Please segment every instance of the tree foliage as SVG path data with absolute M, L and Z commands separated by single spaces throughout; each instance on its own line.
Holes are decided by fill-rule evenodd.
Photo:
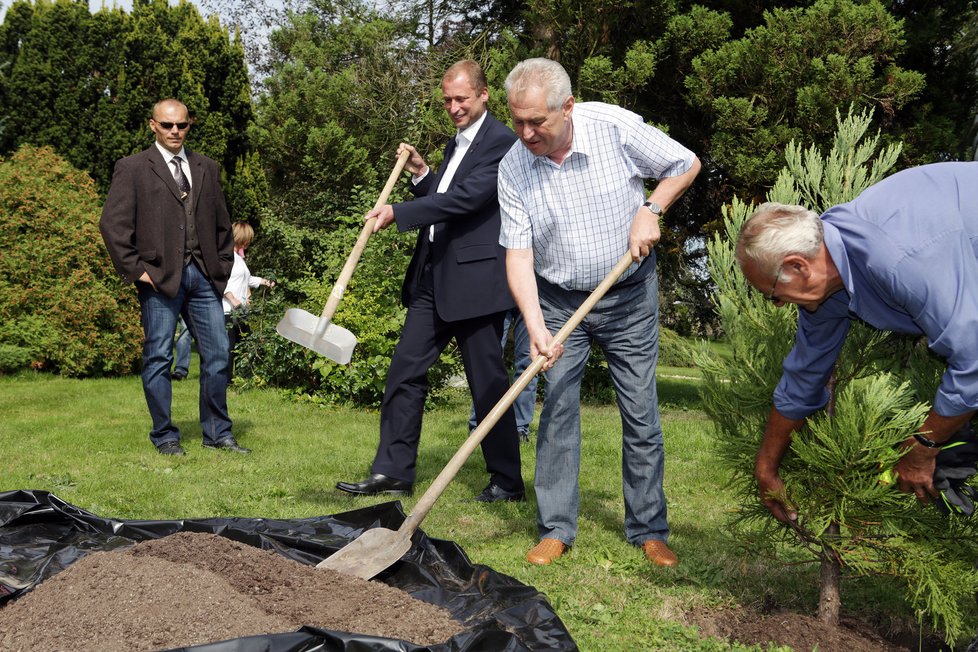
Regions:
M 973 595 L 978 586 L 978 572 L 974 567 L 978 522 L 970 519 L 947 518 L 881 480 L 881 470 L 890 469 L 900 456 L 897 445 L 922 422 L 940 376 L 941 361 L 921 350 L 919 341 L 880 332 L 854 322 L 836 367 L 835 412 L 812 415 L 803 431 L 795 435 L 780 469 L 789 497 L 800 515 L 795 528 L 775 521 L 759 501 L 753 471 L 774 388 L 782 373 L 781 363 L 793 345 L 798 313 L 794 306 L 778 308 L 750 287 L 737 269 L 733 254 L 737 235 L 753 207 L 735 200 L 725 213 L 724 232 L 711 239 L 709 270 L 718 287 L 713 300 L 733 350 L 731 360 L 720 359 L 703 350 L 697 358 L 705 376 L 704 403 L 718 433 L 717 451 L 731 472 L 740 507 L 733 520 L 734 533 L 753 548 L 774 552 L 779 543 L 809 551 L 815 560 L 835 560 L 851 575 L 891 575 L 905 583 L 909 604 L 951 640 L 965 633 L 968 620 L 973 618 Z M 872 117 L 866 111 L 840 119 L 832 150 L 824 156 L 815 145 L 804 149 L 792 142 L 785 152 L 786 162 L 766 200 L 803 204 L 819 212 L 853 197 L 891 170 L 899 156 L 899 146 L 881 147 L 881 136 L 865 137 Z
M 392 168 L 399 142 L 413 143 L 432 166 L 438 166 L 444 143 L 455 130 L 442 108 L 440 81 L 446 67 L 459 58 L 480 58 L 492 83 L 501 80 L 514 62 L 503 47 L 490 52 L 483 42 L 435 53 L 420 50 L 412 23 L 383 16 L 360 0 L 313 1 L 307 11 L 290 15 L 289 22 L 273 35 L 274 72 L 265 82 L 266 93 L 258 102 L 254 138 L 264 155 L 272 199 L 252 258 L 262 267 L 280 270 L 280 288 L 296 304 L 318 315 L 361 229 L 363 216 L 373 205 Z M 378 405 L 404 312 L 399 300 L 401 284 L 417 233 L 399 233 L 392 227 L 372 236 L 334 319 L 357 335 L 359 343 L 349 368 L 317 359 L 300 379 L 289 373 L 288 386 L 334 399 Z M 282 356 L 253 355 L 254 366 L 241 368 L 255 382 L 273 382 L 283 368 L 281 358 L 294 352 L 277 348 Z M 431 386 L 437 389 L 459 366 L 451 349 L 429 375 Z M 409 198 L 406 174 L 390 196 L 391 203 Z M 502 92 L 493 87 L 490 109 L 500 114 Z M 271 323 L 266 332 L 253 332 L 252 347 L 270 333 Z
M 84 173 L 73 168 L 50 149 L 26 145 L 6 161 L 0 161 L 0 235 L 5 245 L 0 260 L 0 347 L 23 352 L 18 359 L 39 370 L 55 371 L 70 376 L 84 376 L 132 373 L 138 366 L 142 333 L 135 293 L 118 279 L 98 231 L 100 201 L 92 180 Z
M 23 144 L 51 147 L 78 169 L 88 171 L 101 195 L 107 192 L 115 160 L 146 148 L 153 140 L 147 124 L 154 102 L 171 96 L 185 102 L 195 120 L 187 145 L 220 162 L 234 218 L 254 221 L 266 199 L 262 170 L 246 133 L 253 116 L 250 89 L 242 45 L 214 18 L 206 21 L 191 2 L 171 6 L 164 0 L 136 0 L 131 13 L 115 8 L 89 13 L 87 4 L 68 0 L 40 1 L 18 0 L 11 5 L 0 28 L 0 113 L 8 118 L 0 135 L 0 154 L 12 152 Z
M 821 0 L 803 9 L 774 9 L 765 13 L 765 24 L 748 30 L 744 37 L 698 56 L 693 63 L 694 74 L 687 78 L 688 102 L 704 111 L 712 122 L 711 150 L 715 161 L 726 170 L 740 196 L 757 196 L 769 184 L 783 163 L 782 152 L 789 141 L 804 139 L 823 144 L 832 136 L 835 127 L 834 116 L 839 106 L 873 107 L 887 120 L 919 94 L 926 82 L 920 73 L 906 70 L 896 64 L 904 43 L 902 23 L 891 16 L 879 2 L 858 3 L 847 0 Z
M 686 334 L 702 332 L 712 321 L 703 266 L 704 238 L 720 226 L 716 216 L 735 193 L 758 198 L 774 183 L 784 147 L 792 139 L 828 145 L 836 105 L 876 107 L 873 126 L 891 140 L 904 140 L 902 165 L 958 157 L 967 150 L 976 104 L 974 45 L 978 37 L 976 1 L 839 0 L 755 2 L 663 0 L 618 3 L 551 0 L 474 2 L 470 0 L 394 0 L 380 4 L 354 0 L 285 0 L 277 4 L 246 0 L 199 0 L 235 28 L 229 32 L 214 15 L 205 20 L 191 2 L 171 6 L 164 0 L 135 0 L 132 12 L 107 8 L 92 14 L 74 0 L 14 0 L 0 28 L 0 155 L 26 143 L 48 145 L 94 178 L 100 193 L 106 190 L 114 161 L 150 143 L 146 120 L 152 102 L 167 94 L 184 98 L 198 119 L 188 145 L 222 162 L 231 213 L 259 227 L 250 262 L 282 279 L 280 297 L 313 310 L 339 270 L 373 197 L 388 174 L 398 141 L 412 142 L 437 166 L 444 139 L 454 131 L 441 106 L 439 79 L 449 63 L 466 56 L 484 63 L 490 83 L 490 109 L 504 121 L 509 117 L 501 82 L 517 60 L 547 54 L 558 57 L 570 74 L 579 100 L 607 100 L 634 110 L 695 151 L 705 165 L 699 179 L 669 214 L 658 251 L 663 324 Z M 349 302 L 375 296 L 380 321 L 398 324 L 398 287 L 414 235 L 389 232 L 373 237 L 354 279 L 363 292 Z M 260 77 L 252 87 L 247 78 L 248 68 Z M 401 183 L 391 200 L 406 198 Z M 309 370 L 310 387 L 322 374 Z

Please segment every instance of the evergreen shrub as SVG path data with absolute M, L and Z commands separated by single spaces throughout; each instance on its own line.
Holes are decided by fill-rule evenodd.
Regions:
M 139 365 L 142 331 L 135 292 L 117 277 L 98 230 L 101 202 L 91 177 L 73 167 L 47 147 L 22 146 L 10 159 L 0 161 L 0 236 L 5 248 L 0 260 L 0 346 L 10 353 L 16 348 L 27 352 L 26 366 L 72 376 L 131 374 Z M 2 356 L 7 361 L 19 359 L 13 353 Z

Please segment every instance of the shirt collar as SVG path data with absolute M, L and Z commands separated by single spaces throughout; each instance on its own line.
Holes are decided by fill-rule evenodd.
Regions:
M 846 290 L 851 298 L 854 294 L 853 277 L 850 267 L 845 245 L 836 226 L 828 222 L 823 217 L 822 221 L 823 231 L 823 242 L 830 257 L 838 272 Z
M 488 113 L 488 111 L 484 111 L 482 116 L 463 130 L 459 130 L 456 135 L 456 142 L 458 146 L 468 146 L 474 139 L 485 120 Z
M 571 146 L 563 162 L 566 163 L 575 153 L 586 158 L 594 151 L 594 142 L 588 129 L 589 121 L 586 116 L 572 112 L 571 117 L 571 124 L 573 129 Z M 555 166 L 557 165 L 546 155 L 533 156 L 533 165 L 546 163 Z
M 176 154 L 174 154 L 159 144 L 159 142 L 154 142 L 157 148 L 163 156 L 165 162 L 169 165 L 175 156 L 180 156 L 185 163 L 189 163 L 184 147 L 182 145 L 180 151 Z

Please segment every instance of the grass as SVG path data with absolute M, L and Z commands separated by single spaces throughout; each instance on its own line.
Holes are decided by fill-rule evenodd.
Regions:
M 473 455 L 421 525 L 430 536 L 457 541 L 474 562 L 485 564 L 545 593 L 582 650 L 754 650 L 713 639 L 700 639 L 697 630 L 682 625 L 682 614 L 692 607 L 759 604 L 766 601 L 810 613 L 815 601 L 815 569 L 803 565 L 768 568 L 766 562 L 742 555 L 722 533 L 727 512 L 736 507 L 724 488 L 724 472 L 711 450 L 711 428 L 700 407 L 695 372 L 661 369 L 659 385 L 666 445 L 666 485 L 673 546 L 682 561 L 676 569 L 654 569 L 622 536 L 620 419 L 615 406 L 589 405 L 584 410 L 580 529 L 576 547 L 550 567 L 531 566 L 523 556 L 537 541 L 532 487 L 534 452 L 532 445 L 523 446 L 523 474 L 530 492 L 526 503 L 487 505 L 471 502 L 487 481 L 480 453 Z M 157 455 L 148 438 L 149 418 L 138 378 L 75 380 L 29 373 L 0 378 L 0 430 L 1 490 L 30 489 L 50 491 L 65 500 L 104 517 L 128 519 L 171 519 L 237 516 L 287 519 L 335 513 L 373 504 L 380 499 L 348 497 L 332 488 L 337 480 L 359 480 L 367 471 L 379 439 L 377 412 L 290 402 L 274 391 L 229 392 L 229 406 L 238 440 L 255 452 L 241 456 L 202 449 L 197 413 L 196 362 L 190 380 L 174 384 L 174 417 L 182 431 L 187 457 L 174 458 Z M 461 392 L 445 406 L 426 412 L 415 496 L 402 500 L 408 512 L 467 435 L 468 400 Z M 873 612 L 893 598 L 872 583 L 864 597 Z

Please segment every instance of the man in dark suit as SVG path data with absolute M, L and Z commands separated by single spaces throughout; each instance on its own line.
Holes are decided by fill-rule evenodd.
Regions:
M 339 482 L 336 488 L 355 495 L 406 494 L 412 490 L 427 387 L 427 371 L 454 336 L 459 346 L 478 419 L 483 420 L 510 386 L 500 344 L 505 313 L 515 305 L 507 287 L 504 250 L 498 244 L 500 221 L 496 187 L 497 165 L 516 140 L 514 133 L 487 112 L 488 88 L 484 73 L 476 61 L 464 60 L 449 67 L 442 80 L 445 108 L 459 132 L 448 144 L 438 174 L 433 174 L 413 146 L 402 143 L 397 152 L 411 151 L 405 167 L 412 175 L 414 200 L 371 210 L 365 219 L 377 218 L 375 232 L 395 222 L 399 230 L 419 229 L 417 244 L 402 287 L 402 301 L 408 310 L 401 337 L 392 358 L 381 411 L 380 442 L 368 479 L 358 483 Z M 476 501 L 487 502 L 524 500 L 515 418 L 510 407 L 481 443 L 490 480 Z
M 221 298 L 233 265 L 233 243 L 231 223 L 220 183 L 220 171 L 217 162 L 182 147 L 192 123 L 186 105 L 170 98 L 156 103 L 149 124 L 157 142 L 142 152 L 119 160 L 115 166 L 111 185 L 100 220 L 100 230 L 113 263 L 124 280 L 135 284 L 138 293 L 144 336 L 142 374 L 144 393 L 152 420 L 151 441 L 162 455 L 184 455 L 179 430 L 171 419 L 171 369 L 175 328 L 181 314 L 197 344 L 200 357 L 200 414 L 204 447 L 247 453 L 233 438 L 226 398 L 228 379 L 228 347 Z

